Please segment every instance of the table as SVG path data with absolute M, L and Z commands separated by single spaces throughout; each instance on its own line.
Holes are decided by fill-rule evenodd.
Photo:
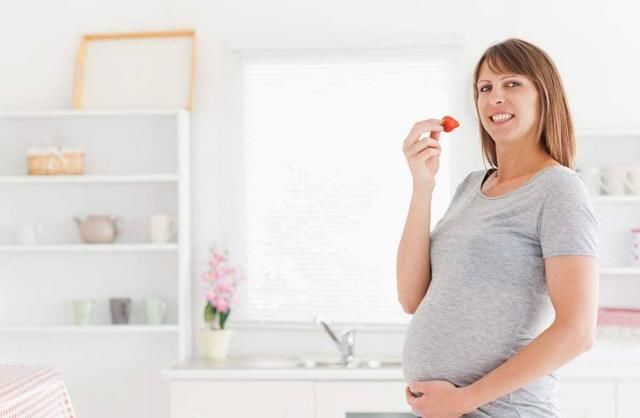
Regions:
M 75 414 L 65 385 L 56 368 L 45 366 L 23 365 L 0 365 L 0 417 L 24 418 L 28 417 L 41 418 L 55 417 L 74 418 Z

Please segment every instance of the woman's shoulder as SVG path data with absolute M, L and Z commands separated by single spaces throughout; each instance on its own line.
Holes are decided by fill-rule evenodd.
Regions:
M 581 175 L 571 168 L 561 165 L 557 165 L 547 172 L 544 180 L 544 188 L 549 196 L 564 200 L 571 198 L 589 199 L 588 189 Z
M 572 169 L 563 165 L 558 164 L 550 167 L 551 168 L 548 172 L 546 177 L 551 184 L 560 187 L 564 186 L 569 187 L 579 185 L 580 183 L 584 183 L 582 178 L 579 173 Z
M 465 179 L 466 180 L 468 180 L 482 178 L 492 170 L 492 168 L 482 168 L 484 169 L 473 170 L 469 172 Z
M 473 170 L 467 173 L 467 174 L 460 183 L 458 187 L 463 187 L 468 186 L 471 184 L 475 184 L 478 178 L 482 178 L 484 174 L 487 170 L 482 169 L 480 170 Z

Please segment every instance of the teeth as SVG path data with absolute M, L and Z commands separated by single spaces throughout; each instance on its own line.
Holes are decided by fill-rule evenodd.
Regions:
M 494 122 L 498 122 L 507 120 L 513 117 L 514 115 L 506 113 L 504 114 L 499 114 L 491 116 L 491 118 Z

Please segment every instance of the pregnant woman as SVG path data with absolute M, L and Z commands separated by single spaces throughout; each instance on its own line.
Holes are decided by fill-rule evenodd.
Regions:
M 515 418 L 559 418 L 558 381 L 553 371 L 593 346 L 598 304 L 597 258 L 598 250 L 598 225 L 585 184 L 574 170 L 575 141 L 570 113 L 557 69 L 547 54 L 532 44 L 518 39 L 509 39 L 486 49 L 474 70 L 473 89 L 484 157 L 492 168 L 470 172 L 458 186 L 442 219 L 430 230 L 430 209 L 441 150 L 439 143 L 442 127 L 436 118 L 415 123 L 402 147 L 413 177 L 413 196 L 397 255 L 397 294 L 404 311 L 413 315 L 407 331 L 402 358 L 407 400 L 416 415 L 426 418 L 472 417 Z M 427 139 L 419 139 L 424 132 L 431 132 Z

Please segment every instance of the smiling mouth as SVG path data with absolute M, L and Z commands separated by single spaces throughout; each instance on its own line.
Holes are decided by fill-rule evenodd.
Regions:
M 509 121 L 515 118 L 515 114 L 502 114 L 498 115 L 490 116 L 489 118 L 493 123 L 498 124 L 504 123 Z

